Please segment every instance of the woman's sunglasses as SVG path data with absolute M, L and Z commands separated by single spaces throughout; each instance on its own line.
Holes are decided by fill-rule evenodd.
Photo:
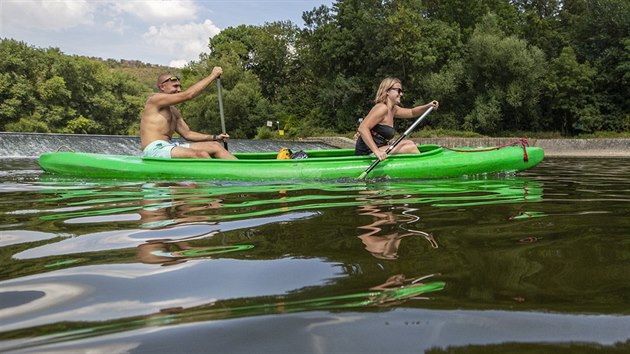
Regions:
M 403 93 L 403 89 L 401 88 L 391 88 L 388 90 L 393 90 L 397 91 L 399 95 Z

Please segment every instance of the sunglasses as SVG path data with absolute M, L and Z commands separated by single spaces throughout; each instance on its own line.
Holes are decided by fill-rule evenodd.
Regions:
M 391 88 L 388 90 L 393 90 L 397 91 L 399 95 L 403 93 L 403 89 L 401 88 Z
M 160 83 L 163 84 L 169 81 L 180 81 L 180 78 L 177 76 L 172 76 L 170 77 L 165 80 Z

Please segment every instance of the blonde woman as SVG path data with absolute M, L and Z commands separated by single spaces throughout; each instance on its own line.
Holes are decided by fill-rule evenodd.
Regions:
M 356 142 L 355 149 L 355 155 L 366 155 L 373 154 L 381 161 L 387 158 L 385 151 L 389 145 L 389 141 L 394 137 L 394 118 L 399 118 L 406 119 L 418 117 L 431 107 L 438 108 L 439 102 L 434 100 L 429 103 L 411 108 L 403 108 L 399 106 L 403 91 L 401 81 L 396 78 L 386 78 L 381 82 L 374 101 L 375 104 L 368 114 L 362 121 L 358 129 L 359 136 Z M 389 154 L 418 154 L 420 153 L 415 143 L 411 140 L 405 139 L 400 142 Z

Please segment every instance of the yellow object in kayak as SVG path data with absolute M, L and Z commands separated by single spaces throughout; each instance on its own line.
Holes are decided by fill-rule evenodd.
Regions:
M 278 153 L 276 159 L 280 160 L 289 159 L 291 158 L 292 152 L 290 149 L 286 148 L 282 148 Z

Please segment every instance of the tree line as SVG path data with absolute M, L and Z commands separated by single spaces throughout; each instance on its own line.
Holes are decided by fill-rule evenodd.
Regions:
M 204 54 L 179 71 L 184 88 L 208 74 L 215 65 L 223 66 L 223 94 L 227 131 L 235 138 L 263 137 L 269 133 L 266 121 L 277 122 L 291 134 L 310 135 L 352 132 L 370 108 L 379 82 L 386 76 L 400 77 L 404 88 L 403 105 L 410 106 L 436 99 L 441 102 L 439 111 L 427 120 L 431 128 L 470 131 L 492 136 L 513 132 L 558 132 L 566 136 L 601 131 L 630 132 L 630 2 L 622 0 L 338 0 L 330 6 L 322 6 L 303 13 L 305 26 L 301 28 L 288 21 L 228 28 L 209 40 L 210 54 Z M 125 134 L 135 134 L 143 103 L 152 89 L 136 76 L 98 60 L 64 55 L 57 49 L 37 49 L 13 40 L 1 40 L 0 49 L 0 130 Z M 180 109 L 193 129 L 214 133 L 220 126 L 216 86 L 202 96 L 181 105 Z M 396 125 L 398 130 L 406 129 L 405 123 Z

